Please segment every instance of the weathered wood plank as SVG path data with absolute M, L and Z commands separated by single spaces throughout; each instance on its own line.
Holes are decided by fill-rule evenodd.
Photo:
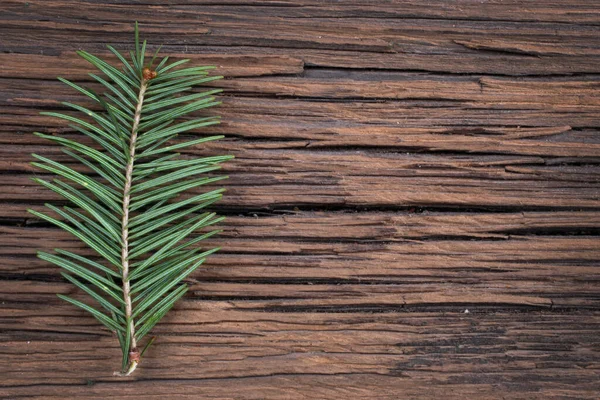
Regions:
M 492 239 L 508 239 L 512 236 L 539 235 L 569 232 L 573 234 L 594 230 L 600 226 L 600 217 L 597 212 L 565 211 L 541 212 L 497 213 L 437 212 L 409 210 L 405 212 L 295 212 L 290 210 L 288 215 L 269 215 L 229 216 L 221 226 L 223 230 L 221 236 L 225 238 L 258 238 L 302 240 L 325 240 L 331 239 L 352 241 L 387 242 L 413 239 L 418 240 L 447 238 Z M 27 219 L 22 222 L 33 229 L 34 216 L 23 214 L 18 216 Z M 10 236 L 12 227 L 4 227 Z
M 485 77 L 453 79 L 392 74 L 375 77 L 389 79 L 371 84 L 371 78 L 361 81 L 348 74 L 319 73 L 300 78 L 275 78 L 267 84 L 260 84 L 261 80 L 242 80 L 240 84 L 223 81 L 223 85 L 238 93 L 250 93 L 254 96 L 277 95 L 308 95 L 312 89 L 313 95 L 333 99 L 329 101 L 311 99 L 301 100 L 287 98 L 223 97 L 224 105 L 219 110 L 224 122 L 222 126 L 208 131 L 234 135 L 253 140 L 287 140 L 294 143 L 278 143 L 279 147 L 389 147 L 411 151 L 446 151 L 480 153 L 513 154 L 559 157 L 594 157 L 600 154 L 600 144 L 598 140 L 598 89 L 594 80 L 497 80 Z M 7 80 L 0 102 L 10 107 L 11 112 L 0 117 L 4 132 L 1 140 L 5 143 L 42 143 L 27 133 L 36 130 L 50 131 L 65 130 L 60 120 L 37 115 L 40 107 L 54 108 L 58 101 L 81 101 L 80 97 L 58 82 L 45 82 L 41 90 L 35 80 Z M 394 83 L 391 78 L 406 78 L 404 82 Z M 298 89 L 304 80 L 308 90 Z M 331 83 L 324 84 L 326 76 L 331 76 Z M 452 86 L 461 87 L 459 95 Z M 347 88 L 341 92 L 336 87 Z M 394 96 L 402 99 L 385 98 Z M 373 90 L 364 87 L 375 86 Z
M 218 73 L 227 77 L 246 77 L 237 79 L 218 81 L 207 85 L 227 88 L 226 93 L 282 96 L 328 99 L 414 100 L 447 101 L 463 102 L 474 107 L 500 108 L 509 105 L 513 107 L 559 110 L 563 107 L 578 106 L 582 111 L 596 109 L 600 104 L 597 98 L 600 81 L 593 76 L 557 78 L 517 78 L 481 76 L 455 76 L 427 74 L 422 73 L 342 71 L 330 69 L 303 69 L 300 59 L 257 55 L 253 57 L 233 56 L 203 56 L 196 61 L 209 65 L 216 65 Z M 52 99 L 59 106 L 62 97 L 71 98 L 78 96 L 81 101 L 94 105 L 72 89 L 55 80 L 56 76 L 65 76 L 74 81 L 87 81 L 92 88 L 104 89 L 87 75 L 94 68 L 74 54 L 67 57 L 41 56 L 41 63 L 34 68 L 23 68 L 33 63 L 40 56 L 32 55 L 0 55 L 2 63 L 0 77 L 12 78 L 3 82 L 6 90 L 1 99 L 11 105 L 36 106 L 39 101 Z M 41 86 L 39 80 L 51 80 Z M 176 61 L 185 57 L 175 57 Z M 264 77 L 260 75 L 279 75 Z M 24 97 L 25 92 L 31 96 Z M 237 65 L 230 65 L 235 61 Z
M 229 299 L 270 297 L 287 300 L 280 307 L 306 307 L 317 309 L 324 307 L 398 306 L 424 304 L 450 305 L 464 303 L 477 303 L 494 305 L 571 306 L 576 305 L 598 307 L 598 273 L 594 263 L 600 256 L 596 238 L 583 236 L 570 239 L 562 237 L 505 237 L 503 241 L 494 227 L 486 241 L 476 233 L 477 241 L 463 239 L 468 233 L 460 232 L 457 237 L 434 240 L 438 235 L 431 232 L 422 234 L 418 222 L 412 234 L 406 230 L 416 220 L 434 227 L 448 216 L 407 215 L 402 230 L 383 239 L 346 237 L 339 233 L 344 225 L 332 224 L 330 228 L 316 237 L 298 235 L 293 224 L 279 235 L 267 229 L 255 233 L 252 225 L 270 225 L 257 219 L 249 225 L 246 235 L 235 228 L 226 229 L 221 238 L 209 241 L 206 246 L 221 246 L 225 249 L 212 259 L 193 277 L 198 280 L 197 293 L 208 298 L 224 296 Z M 41 244 L 45 249 L 59 247 L 89 255 L 95 254 L 63 232 L 54 229 L 29 227 L 25 228 L 3 228 L 0 233 L 15 237 L 0 248 L 0 259 L 8 276 L 22 277 L 46 275 L 58 278 L 58 269 L 32 257 Z M 318 285 L 309 287 L 286 284 L 283 288 L 255 285 L 260 282 L 275 283 L 279 280 L 295 283 Z M 467 226 L 485 216 L 477 215 L 470 221 L 460 214 L 454 221 Z M 505 217 L 513 219 L 512 226 L 532 218 L 514 214 Z M 238 218 L 230 222 L 235 226 L 253 218 Z M 358 224 L 347 220 L 346 232 Z M 362 281 L 378 284 L 373 287 L 361 287 Z M 42 244 L 34 240 L 40 237 L 47 237 Z M 228 282 L 248 282 L 231 286 Z M 592 219 L 587 226 L 598 226 Z M 343 287 L 335 287 L 335 283 L 344 283 Z M 544 225 L 551 221 L 537 220 Z M 281 221 L 294 220 L 285 216 Z M 471 225 L 471 229 L 481 229 L 476 225 Z
M 362 148 L 383 149 L 392 152 L 436 152 L 526 155 L 551 157 L 544 162 L 555 165 L 582 162 L 597 164 L 599 151 L 599 132 L 594 129 L 572 129 L 568 126 L 555 126 L 533 128 L 523 127 L 483 126 L 412 127 L 400 126 L 393 120 L 378 127 L 362 124 L 328 122 L 319 124 L 312 118 L 298 118 L 295 126 L 290 124 L 294 119 L 281 116 L 265 115 L 258 121 L 255 114 L 244 117 L 227 114 L 233 118 L 220 126 L 203 132 L 239 135 L 252 141 L 232 144 L 226 151 L 234 151 L 241 148 L 256 149 L 305 149 L 326 150 Z M 48 125 L 56 122 L 34 115 L 25 116 L 17 114 L 4 120 L 12 125 L 4 125 L 3 129 L 7 129 L 0 137 L 0 144 L 43 144 L 47 141 L 31 136 L 32 131 L 54 132 L 57 127 Z M 22 126 L 24 120 L 32 126 Z
M 451 19 L 466 20 L 536 22 L 554 22 L 598 25 L 599 12 L 595 0 L 570 0 L 568 7 L 560 3 L 521 1 L 515 0 L 487 3 L 473 3 L 469 0 L 443 1 L 429 1 L 426 8 L 419 2 L 399 2 L 392 0 L 373 2 L 358 0 L 348 0 L 342 4 L 317 0 L 304 0 L 300 3 L 293 0 L 273 0 L 259 1 L 237 0 L 170 0 L 169 7 L 180 13 L 185 10 L 184 6 L 192 6 L 193 15 L 201 15 L 206 12 L 231 13 L 256 17 L 256 6 L 260 6 L 261 15 L 272 17 L 311 18 L 320 17 L 355 18 L 370 18 L 376 20 L 389 18 L 394 19 L 420 18 L 446 20 Z M 67 9 L 75 3 L 71 1 L 52 1 L 49 6 L 63 10 Z M 37 5 L 36 3 L 23 0 L 10 0 L 5 3 L 10 4 L 16 8 L 26 4 Z M 118 5 L 134 7 L 139 5 L 138 0 L 120 0 Z M 107 10 L 107 6 L 96 6 L 92 3 L 87 6 L 97 14 Z M 165 6 L 161 0 L 145 0 L 143 4 L 150 6 Z M 146 13 L 147 17 L 157 17 L 150 13 Z M 127 20 L 121 15 L 119 19 Z
M 55 56 L 50 56 L 34 54 L 0 54 L 0 77 L 7 78 L 53 79 L 58 76 L 65 76 L 72 80 L 90 80 L 90 64 L 73 53 L 68 53 Z M 243 56 L 237 55 L 206 55 L 176 54 L 171 56 L 174 60 L 189 59 L 197 64 L 212 65 L 218 68 L 218 73 L 228 77 L 239 77 L 271 75 L 297 74 L 303 72 L 303 63 L 301 59 L 287 56 L 259 55 L 261 54 Z M 116 57 L 109 53 L 98 54 L 98 56 L 114 64 L 118 63 Z M 26 89 L 26 82 L 20 82 L 17 86 L 21 92 Z
M 352 152 L 312 152 L 287 150 L 283 151 L 233 153 L 237 156 L 236 162 L 224 167 L 224 171 L 232 176 L 225 185 L 229 192 L 221 204 L 226 206 L 275 208 L 293 205 L 300 206 L 325 205 L 339 207 L 375 206 L 380 207 L 432 206 L 439 207 L 467 206 L 478 207 L 494 206 L 499 207 L 600 208 L 599 189 L 597 185 L 599 173 L 597 166 L 573 166 L 570 174 L 552 166 L 507 171 L 505 167 L 511 163 L 511 158 L 504 161 L 492 158 L 488 167 L 485 158 L 456 157 L 455 164 L 439 163 L 439 158 L 412 157 L 411 155 Z M 48 190 L 42 190 L 25 175 L 12 175 L 4 177 L 5 192 L 0 193 L 0 201 L 32 201 L 41 202 L 61 199 L 58 195 Z M 39 148 L 34 150 L 47 154 L 52 154 Z M 202 191 L 212 188 L 208 185 Z M 26 155 L 27 151 L 18 152 Z
M 265 379 L 273 384 L 284 375 L 294 381 L 316 375 L 324 379 L 363 374 L 385 380 L 385 387 L 369 384 L 363 387 L 364 393 L 398 395 L 426 389 L 429 384 L 439 388 L 441 382 L 455 389 L 457 395 L 480 392 L 491 396 L 493 391 L 506 390 L 534 396 L 542 390 L 577 390 L 578 395 L 587 398 L 599 388 L 596 378 L 598 337 L 595 333 L 600 322 L 597 314 L 564 315 L 540 312 L 524 314 L 514 313 L 427 313 L 387 314 L 354 313 L 344 314 L 327 313 L 305 314 L 301 320 L 296 313 L 268 313 L 239 309 L 230 302 L 185 301 L 159 327 L 160 338 L 140 370 L 140 378 L 147 383 L 159 378 L 163 384 L 179 384 L 182 395 L 212 393 L 211 387 L 189 388 L 184 381 L 197 380 L 210 383 L 212 378 L 226 381 L 244 388 L 248 380 Z M 71 394 L 82 398 L 99 396 L 112 389 L 110 371 L 115 368 L 116 342 L 107 331 L 99 335 L 93 333 L 101 331 L 92 319 L 61 303 L 50 293 L 61 288 L 43 283 L 40 289 L 30 288 L 46 301 L 41 308 L 26 301 L 9 303 L 4 322 L 3 343 L 13 362 L 0 366 L 5 384 L 12 386 L 3 390 L 8 394 L 42 394 L 41 389 Z M 5 285 L 0 285 L 3 295 L 7 290 L 18 299 L 21 295 Z M 245 395 L 231 395 L 235 398 L 257 398 L 258 392 Z M 540 384 L 522 384 L 523 375 Z M 57 366 L 51 370 L 43 367 L 48 363 Z M 35 381 L 39 387 L 26 386 Z M 90 379 L 93 386 L 83 387 Z M 197 368 L 195 362 L 202 362 L 202 368 Z M 327 397 L 339 398 L 332 392 Z M 580 317 L 587 318 L 583 325 Z
M 310 65 L 350 68 L 387 68 L 458 73 L 492 73 L 510 75 L 597 73 L 599 55 L 595 53 L 594 39 L 598 32 L 597 24 L 569 24 L 535 21 L 554 21 L 567 14 L 548 6 L 534 6 L 523 13 L 521 5 L 511 4 L 490 6 L 493 10 L 504 9 L 501 13 L 518 15 L 495 21 L 489 17 L 471 20 L 455 13 L 473 12 L 473 4 L 434 7 L 430 16 L 425 12 L 399 17 L 374 14 L 380 18 L 348 18 L 312 16 L 308 18 L 294 17 L 295 7 L 261 8 L 264 12 L 256 13 L 252 9 L 231 7 L 223 9 L 154 6 L 151 13 L 132 5 L 92 5 L 78 7 L 67 1 L 38 2 L 8 1 L 4 17 L 4 35 L 9 43 L 14 43 L 12 51 L 35 53 L 37 48 L 44 47 L 47 53 L 56 54 L 85 45 L 90 50 L 102 46 L 95 38 L 100 31 L 105 38 L 115 43 L 122 43 L 129 39 L 131 28 L 128 12 L 134 12 L 138 20 L 147 26 L 146 32 L 153 43 L 163 43 L 170 52 L 189 52 L 191 48 L 210 46 L 221 48 L 210 52 L 222 52 L 231 47 L 257 47 L 291 55 L 294 49 L 303 48 L 303 61 Z M 598 13 L 587 4 L 578 4 L 582 9 L 571 20 L 583 17 L 583 22 L 590 22 Z M 92 12 L 99 22 L 92 24 L 78 24 L 79 19 L 85 20 Z M 64 35 L 77 31 L 76 42 L 61 40 Z M 402 14 L 402 9 L 391 4 L 380 6 Z M 368 52 L 369 57 L 359 57 L 351 51 Z M 442 11 L 455 10 L 444 18 L 439 18 Z M 536 17 L 534 10 L 544 10 L 541 17 Z M 362 5 L 372 13 L 374 5 Z M 532 15 L 528 21 L 523 21 L 522 15 Z M 354 13 L 361 13 L 361 8 L 352 8 Z M 170 35 L 162 34 L 166 26 Z M 478 37 L 478 42 L 471 41 L 474 36 Z M 452 13 L 459 19 L 452 21 Z M 175 28 L 169 21 L 177 21 Z M 291 10 L 293 15 L 284 15 Z

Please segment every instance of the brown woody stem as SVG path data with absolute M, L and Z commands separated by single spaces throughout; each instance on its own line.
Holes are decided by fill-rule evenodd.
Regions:
M 125 312 L 126 322 L 129 326 L 130 341 L 129 364 L 129 369 L 120 374 L 122 376 L 128 376 L 135 370 L 139 362 L 139 353 L 135 336 L 135 325 L 132 316 L 132 304 L 130 291 L 129 272 L 129 261 L 128 234 L 129 214 L 130 196 L 133 174 L 133 169 L 138 129 L 140 121 L 145 92 L 147 88 L 147 80 L 143 78 L 141 84 L 137 102 L 131 134 L 129 150 L 130 149 L 128 162 L 126 167 L 122 214 L 122 252 L 121 256 L 123 297 L 125 304 Z

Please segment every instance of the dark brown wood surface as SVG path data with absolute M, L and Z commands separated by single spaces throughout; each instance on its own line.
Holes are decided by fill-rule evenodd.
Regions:
M 600 395 L 600 7 L 598 0 L 542 1 L 458 1 L 182 0 L 30 1 L 3 0 L 0 5 L 0 398 L 289 399 L 598 399 Z M 131 44 L 134 19 L 153 46 L 163 43 L 163 53 L 217 66 L 225 77 L 221 125 L 209 131 L 224 133 L 227 140 L 188 152 L 192 154 L 235 154 L 228 166 L 227 194 L 216 210 L 228 216 L 221 237 L 210 240 L 224 248 L 190 278 L 190 292 L 156 329 L 158 339 L 132 378 L 112 378 L 120 363 L 117 341 L 90 316 L 57 299 L 55 293 L 78 295 L 53 266 L 35 258 L 35 250 L 59 247 L 90 253 L 73 238 L 32 218 L 25 210 L 58 198 L 32 183 L 31 152 L 62 158 L 56 148 L 32 135 L 32 131 L 71 134 L 60 121 L 39 115 L 39 111 L 61 109 L 60 101 L 86 101 L 54 78 L 61 76 L 90 85 L 90 66 L 74 54 L 78 48 L 106 56 L 105 42 L 124 50 Z

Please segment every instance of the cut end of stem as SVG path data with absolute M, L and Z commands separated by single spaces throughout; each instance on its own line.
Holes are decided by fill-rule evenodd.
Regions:
M 125 377 L 130 375 L 136 370 L 138 363 L 138 361 L 132 361 L 127 371 L 125 372 L 114 372 L 113 374 L 114 376 Z

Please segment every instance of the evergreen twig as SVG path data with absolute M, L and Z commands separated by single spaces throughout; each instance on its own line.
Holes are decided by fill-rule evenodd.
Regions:
M 60 249 L 54 254 L 39 252 L 38 257 L 64 268 L 63 276 L 93 299 L 93 306 L 60 294 L 62 299 L 89 312 L 101 323 L 116 334 L 123 354 L 120 376 L 130 375 L 137 367 L 143 355 L 155 338 L 149 339 L 141 352 L 137 345 L 188 290 L 183 280 L 204 262 L 207 256 L 219 249 L 200 249 L 196 244 L 220 231 L 212 230 L 200 235 L 194 234 L 219 222 L 224 218 L 202 210 L 221 198 L 224 189 L 214 189 L 198 193 L 202 186 L 222 180 L 225 176 L 205 175 L 221 168 L 219 164 L 232 158 L 228 155 L 197 158 L 182 157 L 178 151 L 223 137 L 211 136 L 171 143 L 180 134 L 219 123 L 219 117 L 181 119 L 197 111 L 218 105 L 213 95 L 221 91 L 213 89 L 199 92 L 192 90 L 202 84 L 222 77 L 208 75 L 210 66 L 180 68 L 187 60 L 168 63 L 168 57 L 163 58 L 153 70 L 158 51 L 145 65 L 146 41 L 140 43 L 137 22 L 135 28 L 135 47 L 129 60 L 112 47 L 107 47 L 123 63 L 119 69 L 83 50 L 77 53 L 98 69 L 103 75 L 89 74 L 107 90 L 102 95 L 60 77 L 61 81 L 93 100 L 102 111 L 95 111 L 76 104 L 62 103 L 67 107 L 79 112 L 83 117 L 55 112 L 41 113 L 68 121 L 75 130 L 93 141 L 93 146 L 63 137 L 34 133 L 59 145 L 75 164 L 71 166 L 34 154 L 36 167 L 60 177 L 51 181 L 35 178 L 36 182 L 62 196 L 72 204 L 61 208 L 48 204 L 49 214 L 28 210 L 34 215 L 71 233 L 97 253 L 97 257 L 86 257 Z

